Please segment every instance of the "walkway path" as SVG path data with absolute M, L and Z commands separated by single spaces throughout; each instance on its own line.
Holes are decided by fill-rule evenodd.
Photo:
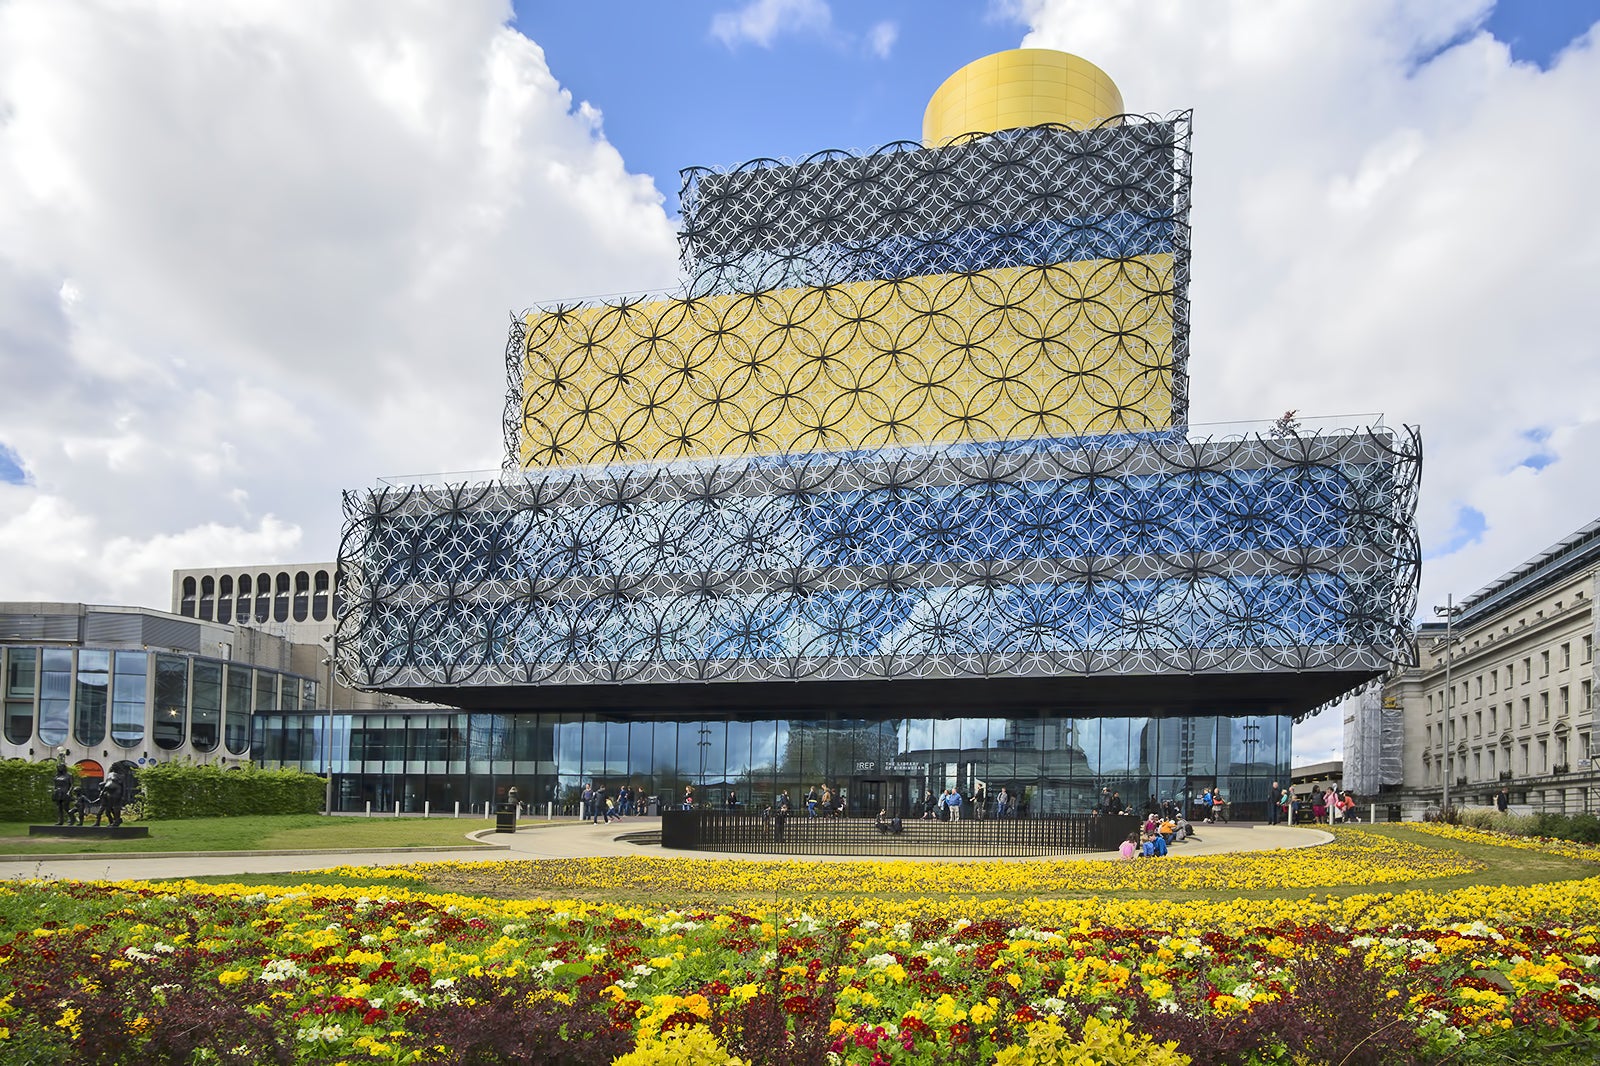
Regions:
M 438 848 L 289 852 L 232 852 L 165 854 L 144 853 L 29 856 L 0 856 L 0 879 L 36 878 L 54 880 L 155 880 L 212 875 L 307 872 L 341 865 L 382 867 L 441 861 L 477 862 L 510 859 L 564 859 L 615 856 L 663 856 L 683 858 L 766 859 L 797 859 L 793 856 L 675 852 L 632 844 L 620 839 L 624 834 L 652 829 L 658 823 L 645 817 L 603 826 L 571 821 L 549 826 L 527 820 L 516 834 L 497 833 L 491 829 L 464 830 L 462 849 Z M 1333 840 L 1329 833 L 1312 828 L 1242 824 L 1199 826 L 1196 840 L 1175 847 L 1173 854 L 1180 857 L 1319 845 Z M 1116 859 L 1115 852 L 1062 857 L 1088 861 Z M 969 862 L 973 859 L 916 858 L 910 861 Z M 835 861 L 826 856 L 815 856 L 803 861 Z M 1001 862 L 1036 860 L 996 859 Z

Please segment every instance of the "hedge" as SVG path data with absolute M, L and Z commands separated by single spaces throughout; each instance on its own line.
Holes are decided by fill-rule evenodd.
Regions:
M 145 819 L 171 819 L 228 816 L 320 813 L 324 807 L 326 779 L 291 768 L 266 770 L 246 764 L 238 768 L 223 769 L 216 766 L 171 762 L 142 768 L 136 774 L 143 797 Z
M 57 817 L 55 804 L 52 798 L 52 785 L 56 764 L 54 760 L 34 761 L 18 758 L 0 760 L 0 821 L 7 822 L 53 823 Z

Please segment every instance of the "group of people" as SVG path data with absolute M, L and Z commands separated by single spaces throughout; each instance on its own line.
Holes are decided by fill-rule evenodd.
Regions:
M 841 817 L 847 812 L 847 796 L 845 788 L 841 788 L 836 791 L 825 783 L 819 783 L 808 790 L 804 799 L 807 818 L 830 817 Z M 787 803 L 787 792 L 780 794 L 780 803 Z
M 1350 791 L 1337 789 L 1332 784 L 1314 787 L 1304 799 L 1290 788 L 1282 787 L 1278 781 L 1273 781 L 1269 792 L 1268 817 L 1269 825 L 1294 824 L 1305 819 L 1306 815 L 1315 823 L 1332 825 L 1342 821 L 1351 822 L 1360 820 L 1354 795 Z
M 1005 785 L 991 798 L 985 783 L 978 783 L 969 796 L 956 787 L 947 787 L 937 795 L 931 790 L 925 790 L 916 808 L 921 818 L 955 822 L 964 818 L 982 820 L 1026 817 L 1028 797 L 1026 787 L 1014 793 Z
M 1159 812 L 1150 811 L 1140 829 L 1131 833 L 1118 849 L 1122 858 L 1129 859 L 1136 857 L 1163 857 L 1167 855 L 1171 846 L 1189 839 L 1193 836 L 1193 825 L 1179 810 Z
M 594 824 L 606 823 L 626 816 L 643 815 L 648 811 L 648 801 L 644 788 L 636 786 L 622 786 L 612 789 L 595 782 L 584 787 L 580 797 L 580 816 Z

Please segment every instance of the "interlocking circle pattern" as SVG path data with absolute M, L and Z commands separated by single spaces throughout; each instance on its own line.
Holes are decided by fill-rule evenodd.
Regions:
M 1046 127 L 981 136 L 939 150 L 899 144 L 862 156 L 825 152 L 793 165 L 764 159 L 726 172 L 687 171 L 681 251 L 688 283 L 680 296 L 545 308 L 514 320 L 507 346 L 506 470 L 498 481 L 347 492 L 340 562 L 346 586 L 335 651 L 347 673 L 377 688 L 1111 675 L 1243 671 L 1376 672 L 1407 657 L 1420 560 L 1414 524 L 1421 442 L 1409 427 L 1196 435 L 1186 425 L 1189 115 L 1074 130 Z

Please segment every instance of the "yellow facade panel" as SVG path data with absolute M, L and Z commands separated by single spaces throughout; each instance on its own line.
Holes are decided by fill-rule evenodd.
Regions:
M 1153 255 L 1129 260 L 1103 260 L 811 288 L 634 303 L 528 315 L 519 457 L 524 467 L 757 454 L 1166 429 L 1172 421 L 1172 256 Z

